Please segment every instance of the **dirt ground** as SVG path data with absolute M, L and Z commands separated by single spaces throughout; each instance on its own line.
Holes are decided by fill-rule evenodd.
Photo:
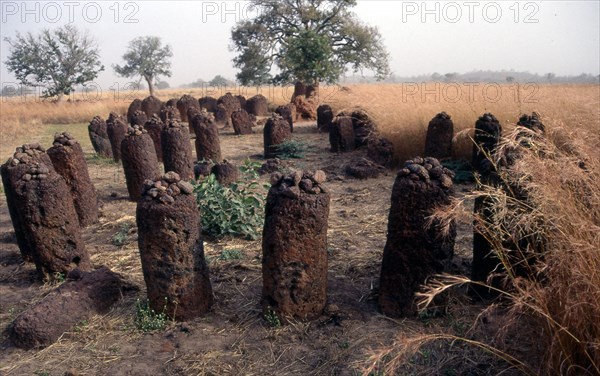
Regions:
M 4 195 L 0 199 L 0 375 L 62 375 L 69 371 L 76 375 L 293 375 L 358 375 L 371 364 L 369 357 L 379 350 L 393 345 L 397 336 L 410 337 L 430 333 L 448 333 L 460 336 L 466 335 L 482 307 L 469 302 L 461 290 L 452 294 L 446 315 L 397 320 L 385 317 L 378 312 L 376 302 L 380 263 L 385 242 L 390 195 L 395 175 L 393 171 L 376 179 L 362 181 L 344 177 L 342 167 L 351 157 L 365 154 L 364 149 L 348 154 L 331 154 L 327 135 L 318 133 L 314 122 L 295 125 L 294 137 L 309 146 L 305 158 L 285 161 L 290 168 L 326 170 L 332 199 L 329 220 L 328 240 L 329 244 L 328 308 L 323 316 L 312 322 L 296 322 L 273 328 L 261 315 L 260 303 L 261 281 L 261 242 L 236 239 L 206 241 L 205 245 L 215 297 L 214 307 L 208 315 L 186 323 L 170 323 L 164 331 L 145 333 L 138 331 L 134 323 L 136 300 L 145 298 L 145 289 L 137 246 L 134 203 L 127 201 L 127 191 L 121 166 L 95 158 L 88 138 L 79 138 L 88 156 L 89 169 L 101 202 L 101 222 L 83 230 L 84 239 L 95 266 L 105 265 L 139 285 L 140 291 L 124 298 L 107 314 L 81 322 L 46 349 L 27 351 L 15 348 L 9 343 L 6 329 L 15 317 L 54 288 L 37 281 L 34 265 L 23 262 L 18 250 Z M 481 375 L 496 374 L 507 366 L 477 350 L 457 343 L 439 342 L 424 347 L 403 366 L 398 374 Z M 235 136 L 232 131 L 222 131 L 221 140 L 224 158 L 239 164 L 246 158 L 262 161 L 262 133 L 259 126 L 254 135 Z M 467 273 L 470 264 L 471 227 L 461 223 L 455 248 L 454 273 Z M 241 259 L 229 260 L 221 257 L 223 250 L 238 250 L 243 255 Z M 72 133 L 86 135 L 86 125 L 76 125 Z M 465 193 L 471 186 L 455 186 L 457 196 Z M 384 375 L 380 370 L 372 375 Z

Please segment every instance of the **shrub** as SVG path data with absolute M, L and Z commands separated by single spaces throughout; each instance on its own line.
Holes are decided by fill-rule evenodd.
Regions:
M 280 159 L 300 159 L 305 157 L 305 153 L 307 149 L 307 146 L 304 142 L 292 139 L 288 139 L 280 144 L 272 146 L 276 155 Z
M 240 236 L 255 239 L 259 237 L 264 220 L 264 209 L 266 189 L 268 185 L 259 181 L 258 169 L 261 165 L 247 160 L 241 168 L 241 178 L 239 182 L 234 183 L 227 187 L 220 185 L 213 174 L 206 178 L 197 182 L 194 189 L 201 214 L 203 233 L 216 238 L 229 235 L 234 236 Z
M 136 311 L 135 324 L 139 331 L 148 332 L 156 330 L 162 330 L 167 326 L 168 318 L 165 312 L 166 310 L 166 297 L 165 299 L 165 305 L 161 313 L 157 313 L 152 309 L 150 308 L 147 300 L 141 301 L 138 299 L 136 302 Z

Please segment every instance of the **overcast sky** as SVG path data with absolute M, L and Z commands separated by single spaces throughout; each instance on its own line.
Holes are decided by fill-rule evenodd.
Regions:
M 379 28 L 391 57 L 391 69 L 399 76 L 454 72 L 464 73 L 474 70 L 516 70 L 542 74 L 553 72 L 558 75 L 600 74 L 600 1 L 498 1 L 494 2 L 484 1 L 382 1 L 362 0 L 354 10 L 359 18 L 371 25 Z M 200 78 L 208 80 L 219 74 L 233 79 L 236 72 L 232 65 L 233 53 L 229 51 L 231 29 L 238 20 L 250 16 L 244 1 L 134 1 L 130 2 L 98 1 L 94 2 L 76 1 L 32 1 L 26 2 L 1 0 L 1 83 L 14 82 L 14 76 L 7 72 L 5 62 L 9 49 L 4 37 L 13 37 L 18 32 L 37 32 L 44 28 L 52 28 L 72 22 L 82 30 L 88 30 L 98 41 L 102 60 L 106 68 L 96 81 L 103 87 L 128 81 L 115 76 L 111 64 L 120 63 L 129 41 L 138 36 L 157 35 L 173 47 L 172 77 L 167 79 L 172 87 L 192 82 Z

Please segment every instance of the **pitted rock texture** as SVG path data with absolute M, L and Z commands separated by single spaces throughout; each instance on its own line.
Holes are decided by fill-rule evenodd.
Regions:
M 264 154 L 265 158 L 273 158 L 277 156 L 277 145 L 278 145 L 291 138 L 291 132 L 289 123 L 281 116 L 274 114 L 268 119 L 263 130 L 264 146 Z
M 453 123 L 450 116 L 444 112 L 440 112 L 429 123 L 426 137 L 425 148 L 425 155 L 433 158 L 440 159 L 450 158 L 452 154 L 452 143 L 454 128 Z
M 131 103 L 128 108 L 127 115 L 127 121 L 130 125 L 132 122 L 133 116 L 136 111 L 143 111 L 142 108 L 142 100 L 138 99 L 134 99 Z
M 446 265 L 453 256 L 456 231 L 454 221 L 450 224 L 448 234 L 443 234 L 443 225 L 436 220 L 428 227 L 428 218 L 436 208 L 450 204 L 453 173 L 441 165 L 437 159 L 429 157 L 425 158 L 417 157 L 406 162 L 397 175 L 392 192 L 389 216 L 387 241 L 384 249 L 381 272 L 379 296 L 379 307 L 384 314 L 392 317 L 409 316 L 416 314 L 415 293 L 428 277 L 443 272 Z
M 144 128 L 148 133 L 152 140 L 157 158 L 159 162 L 163 162 L 163 155 L 162 150 L 161 135 L 163 130 L 165 126 L 161 120 L 158 115 L 154 115 L 145 123 Z
M 121 145 L 122 160 L 130 201 L 138 201 L 142 193 L 144 181 L 150 179 L 156 179 L 160 177 L 161 173 L 152 138 L 150 136 L 146 130 L 138 126 L 130 127 L 126 136 Z
M 255 120 L 246 110 L 242 109 L 238 109 L 233 112 L 231 116 L 231 121 L 236 135 L 241 135 L 252 134 L 255 132 L 251 129 L 253 128 Z
M 211 160 L 217 162 L 222 160 L 219 132 L 213 116 L 212 114 L 203 109 L 201 112 L 193 117 L 190 122 L 195 133 L 196 137 L 195 141 L 196 157 L 198 161 L 207 160 L 205 161 Z
M 142 198 L 138 203 L 136 214 L 139 235 L 138 242 L 150 307 L 157 312 L 162 312 L 165 305 L 167 315 L 177 320 L 186 321 L 208 312 L 213 303 L 213 295 L 201 237 L 200 214 L 194 197 L 192 184 L 181 179 L 177 173 L 169 171 L 156 181 L 148 180 L 145 184 Z
M 151 96 L 147 96 L 142 102 L 142 108 L 141 108 L 146 114 L 148 118 L 150 118 L 154 115 L 156 114 L 160 114 L 160 111 L 163 106 L 163 102 L 159 99 L 157 97 Z
M 91 121 L 88 126 L 88 131 L 91 142 L 94 149 L 96 153 L 103 157 L 108 158 L 113 158 L 112 150 L 110 140 L 107 131 L 107 127 L 106 123 L 103 119 L 96 115 Z
M 265 314 L 273 312 L 284 322 L 291 316 L 302 319 L 313 319 L 321 315 L 327 301 L 327 235 L 330 195 L 323 184 L 326 179 L 325 173 L 321 171 L 311 172 L 294 171 L 290 174 L 285 176 L 280 173 L 274 173 L 271 177 L 272 186 L 268 193 L 262 245 L 263 255 L 262 269 L 263 275 L 262 306 Z
M 180 113 L 180 117 L 183 122 L 188 122 L 188 110 L 193 107 L 194 108 L 200 109 L 200 105 L 197 99 L 190 95 L 185 94 L 177 101 L 176 106 Z
M 64 178 L 69 188 L 78 217 L 80 226 L 86 227 L 98 221 L 98 205 L 97 193 L 90 177 L 84 153 L 79 143 L 67 132 L 55 134 L 53 146 L 48 150 L 48 154 L 56 171 Z
M 348 152 L 355 149 L 355 137 L 352 119 L 348 116 L 337 116 L 332 122 L 329 133 L 329 139 L 332 152 Z
M 246 100 L 245 108 L 248 113 L 257 116 L 268 116 L 268 101 L 266 97 L 260 94 L 258 94 Z
M 107 128 L 107 132 L 110 140 L 113 158 L 115 162 L 119 162 L 121 160 L 120 147 L 122 141 L 125 137 L 126 132 L 128 127 L 125 119 L 121 116 L 113 112 L 111 112 L 108 119 L 106 120 Z
M 164 167 L 165 171 L 173 171 L 178 173 L 185 181 L 193 178 L 193 155 L 190 141 L 190 137 L 188 127 L 176 120 L 171 120 L 166 123 L 161 135 L 161 140 L 162 146 Z
M 326 104 L 322 104 L 317 109 L 317 126 L 319 131 L 327 133 L 329 132 L 331 124 L 334 118 L 334 114 L 332 108 Z

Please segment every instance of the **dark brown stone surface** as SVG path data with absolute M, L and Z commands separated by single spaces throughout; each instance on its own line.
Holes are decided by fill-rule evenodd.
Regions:
M 123 141 L 121 146 L 122 160 L 130 201 L 138 201 L 141 196 L 145 180 L 154 180 L 159 178 L 161 173 L 156 154 L 153 141 L 148 132 L 139 126 L 129 128 L 127 135 Z
M 96 153 L 103 157 L 108 158 L 113 158 L 111 145 L 109 137 L 107 131 L 107 126 L 105 121 L 98 116 L 95 116 L 91 121 L 88 127 L 88 131 L 92 145 Z
M 70 189 L 71 196 L 78 216 L 80 227 L 86 227 L 98 221 L 98 203 L 96 191 L 90 177 L 87 164 L 84 153 L 79 143 L 67 132 L 55 134 L 53 146 L 48 150 L 48 154 L 56 171 L 63 177 Z
M 347 152 L 355 149 L 355 137 L 352 119 L 348 116 L 337 116 L 332 122 L 329 133 L 329 139 L 332 152 Z
M 167 121 L 161 135 L 161 140 L 162 146 L 164 167 L 165 171 L 173 171 L 179 174 L 183 180 L 188 180 L 194 178 L 193 169 L 193 156 L 188 127 L 183 125 L 180 121 Z
M 278 106 L 275 112 L 277 114 L 284 118 L 289 124 L 290 130 L 293 134 L 293 124 L 296 118 L 296 108 L 294 104 L 290 103 L 289 104 Z
M 475 171 L 479 173 L 484 180 L 492 174 L 494 173 L 492 164 L 485 155 L 492 155 L 495 151 L 502 134 L 502 126 L 492 113 L 486 113 L 477 120 L 475 127 L 475 132 L 472 159 L 472 165 Z
M 233 112 L 231 116 L 231 119 L 235 134 L 240 135 L 252 134 L 255 132 L 251 129 L 254 125 L 254 120 L 250 114 L 246 110 L 242 109 L 238 109 Z
M 15 318 L 9 329 L 10 337 L 13 343 L 18 347 L 26 349 L 40 348 L 53 344 L 64 333 L 70 330 L 76 325 L 95 314 L 106 314 L 114 304 L 125 295 L 130 292 L 138 290 L 138 288 L 125 280 L 124 278 L 105 267 L 88 272 L 83 272 L 77 269 L 69 273 L 67 281 Z
M 159 162 L 163 162 L 163 157 L 161 139 L 162 130 L 164 129 L 165 125 L 157 115 L 152 116 L 144 126 L 144 128 L 152 139 L 154 146 L 157 158 Z
M 245 110 L 250 114 L 257 116 L 268 116 L 268 101 L 266 97 L 260 94 L 258 94 L 246 100 Z
M 39 275 L 43 279 L 53 279 L 56 273 L 67 273 L 71 270 L 77 268 L 84 270 L 89 270 L 91 263 L 82 239 L 77 215 L 69 189 L 64 179 L 50 167 L 43 163 L 28 163 L 28 171 L 17 184 L 15 191 L 17 208 L 22 215 L 22 227 L 32 252 L 32 257 Z
M 121 143 L 125 136 L 128 127 L 124 118 L 121 116 L 113 112 L 111 112 L 106 122 L 107 126 L 107 131 L 110 141 L 113 158 L 115 162 L 121 161 L 120 148 Z
M 137 125 L 142 126 L 148 121 L 148 117 L 144 111 L 138 110 L 140 111 L 135 111 L 129 119 L 129 124 L 133 126 L 133 125 Z
M 219 98 L 217 102 L 218 104 L 217 109 L 215 112 L 215 118 L 217 123 L 222 123 L 226 126 L 231 126 L 231 116 L 234 111 L 241 108 L 240 100 L 235 96 L 230 93 L 228 93 L 223 96 Z
M 391 204 L 388 221 L 388 233 L 382 261 L 379 295 L 379 306 L 383 314 L 394 317 L 416 315 L 415 293 L 428 277 L 444 271 L 446 265 L 453 256 L 456 232 L 455 223 L 451 224 L 448 234 L 443 234 L 442 224 L 435 220 L 428 228 L 428 218 L 438 206 L 450 205 L 453 172 L 444 168 L 435 158 L 417 158 L 407 161 L 396 177 L 391 198 Z
M 315 98 L 311 97 L 306 97 L 301 95 L 295 97 L 292 103 L 296 109 L 296 119 L 311 120 L 317 120 L 317 106 L 318 104 Z
M 276 158 L 270 158 L 272 159 L 267 159 L 262 165 L 258 172 L 261 175 L 269 174 L 280 171 L 283 167 L 283 166 L 280 159 Z
M 389 168 L 393 167 L 394 161 L 394 146 L 387 138 L 374 137 L 369 140 L 367 148 L 367 157 L 376 163 L 382 166 Z
M 359 147 L 367 145 L 370 139 L 379 136 L 378 127 L 367 112 L 360 108 L 355 108 L 357 109 L 343 111 L 337 115 L 340 116 L 349 116 L 352 120 L 354 130 L 356 147 Z
M 291 103 L 297 96 L 306 96 L 307 94 L 307 85 L 300 81 L 297 81 L 294 86 L 294 91 L 291 99 Z
M 196 134 L 195 145 L 197 160 L 211 160 L 215 162 L 221 161 L 222 159 L 219 134 L 218 129 L 214 120 L 214 116 L 205 110 L 204 110 L 199 114 L 194 116 L 191 120 L 191 124 Z
M 326 178 L 325 173 L 320 170 L 314 173 L 297 171 L 287 176 L 275 172 L 271 178 L 272 186 L 268 194 L 262 244 L 263 255 L 262 268 L 263 278 L 262 301 L 264 314 L 274 313 L 284 322 L 291 316 L 302 319 L 314 319 L 321 315 L 327 301 L 327 236 L 330 195 L 322 185 Z
M 179 99 L 175 98 L 171 98 L 165 102 L 163 106 L 163 108 L 166 107 L 172 107 L 176 108 L 177 107 L 177 103 Z
M 173 120 L 181 121 L 181 118 L 179 110 L 176 107 L 172 106 L 163 106 L 160 111 L 159 115 L 162 122 L 165 123 L 169 121 L 175 121 Z
M 265 158 L 273 158 L 277 156 L 276 145 L 280 144 L 286 140 L 291 138 L 291 132 L 289 122 L 282 117 L 276 114 L 268 119 L 263 131 L 264 133 L 264 154 Z
M 317 126 L 319 131 L 328 133 L 333 120 L 334 116 L 331 106 L 326 104 L 322 104 L 317 109 Z
M 198 180 L 202 178 L 210 176 L 212 172 L 212 168 L 215 164 L 210 160 L 206 160 L 204 161 L 199 161 L 195 163 L 194 168 L 194 175 L 196 180 Z
M 209 112 L 216 112 L 217 107 L 218 103 L 217 99 L 209 96 L 206 96 L 199 99 L 199 103 L 200 107 L 205 109 Z
M 246 103 L 247 102 L 246 98 L 242 95 L 237 95 L 235 96 L 239 103 L 241 109 L 245 109 Z
M 221 163 L 217 163 L 212 167 L 211 172 L 216 178 L 219 183 L 224 186 L 228 186 L 233 183 L 238 181 L 240 176 L 239 168 L 226 160 Z
M 425 149 L 425 155 L 438 159 L 450 158 L 452 154 L 452 143 L 454 127 L 450 116 L 444 112 L 440 112 L 429 123 L 426 136 Z
M 385 168 L 384 167 L 373 162 L 368 159 L 361 157 L 352 159 L 349 163 L 345 165 L 344 170 L 345 174 L 351 177 L 358 179 L 362 179 L 377 178 L 381 174 L 385 172 Z
M 42 146 L 38 144 L 26 144 L 20 147 L 17 147 L 15 153 L 0 168 L 4 190 L 11 220 L 20 252 L 24 260 L 29 262 L 33 262 L 33 253 L 27 234 L 27 230 L 24 226 L 23 219 L 22 203 L 17 202 L 23 198 L 17 195 L 17 187 L 21 185 L 23 176 L 29 173 L 29 164 L 34 163 L 42 163 L 49 167 L 49 169 L 54 169 L 50 158 Z M 31 179 L 31 175 L 24 178 Z
M 143 272 L 151 308 L 158 312 L 162 312 L 165 305 L 168 316 L 183 321 L 190 320 L 208 311 L 212 305 L 213 299 L 208 267 L 205 260 L 200 224 L 200 216 L 190 183 L 180 180 L 176 173 L 168 172 L 159 181 L 147 181 L 142 199 L 138 203 L 136 214 L 139 235 L 138 240 Z
M 142 111 L 142 100 L 140 99 L 134 99 L 131 103 L 128 108 L 127 115 L 127 121 L 130 125 L 132 122 L 134 113 L 137 111 Z
M 157 97 L 151 96 L 147 96 L 142 102 L 142 108 L 141 108 L 146 114 L 148 118 L 150 118 L 155 114 L 160 114 L 160 111 L 163 106 L 163 102 L 158 99 Z
M 193 107 L 198 109 L 200 109 L 200 105 L 197 99 L 190 95 L 184 94 L 177 102 L 176 106 L 180 113 L 181 120 L 188 123 L 188 112 L 189 108 Z

